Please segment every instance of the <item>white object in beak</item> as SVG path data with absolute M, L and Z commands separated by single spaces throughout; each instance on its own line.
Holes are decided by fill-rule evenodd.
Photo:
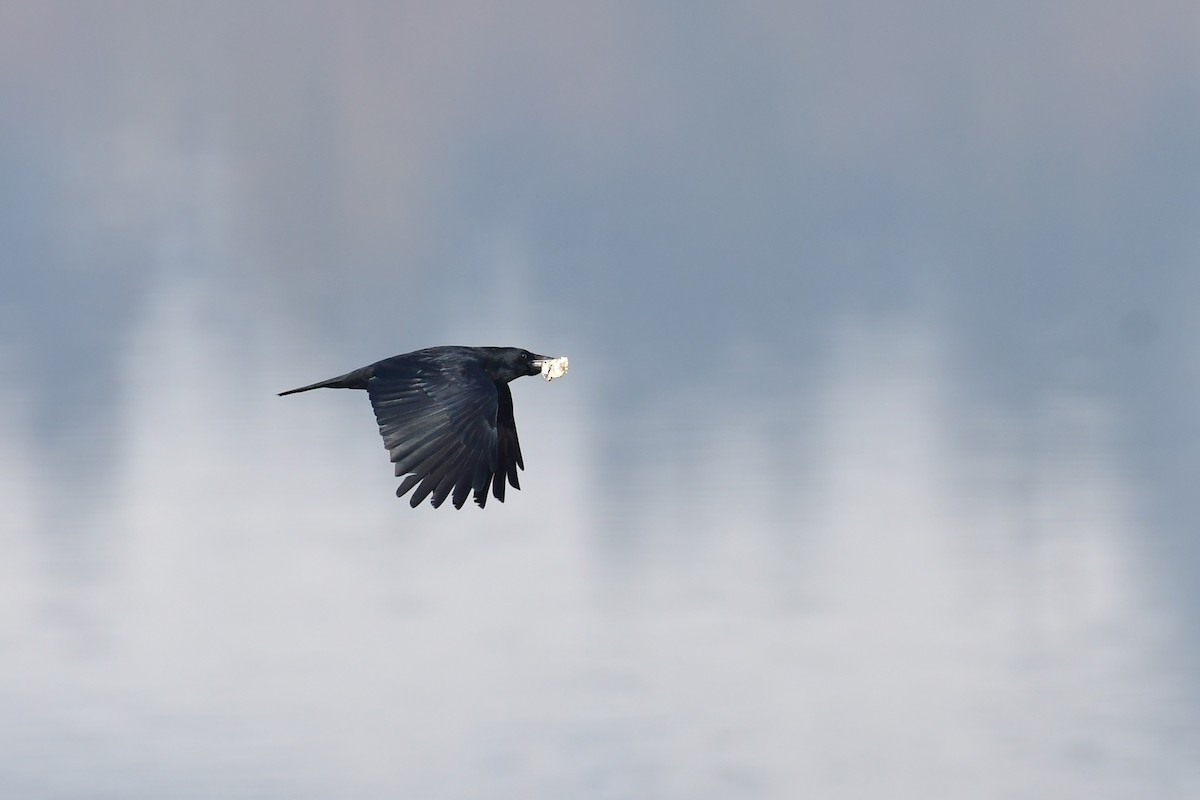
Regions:
M 566 374 L 568 370 L 568 357 L 558 357 L 543 361 L 541 371 L 544 378 L 549 381 Z

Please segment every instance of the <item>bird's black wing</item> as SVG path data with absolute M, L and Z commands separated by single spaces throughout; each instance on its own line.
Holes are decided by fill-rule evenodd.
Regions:
M 473 491 L 476 504 L 485 505 L 490 484 L 497 499 L 503 501 L 505 476 L 516 486 L 516 466 L 523 467 L 513 419 L 511 395 L 506 384 L 498 384 L 476 363 L 418 358 L 396 358 L 377 363 L 367 389 L 385 445 L 395 466 L 396 477 L 406 476 L 397 491 L 399 497 L 414 489 L 409 505 L 415 507 L 432 494 L 432 505 L 437 508 L 449 496 L 457 509 Z
M 505 497 L 505 476 L 514 488 L 519 489 L 518 468 L 524 468 L 515 422 L 511 392 L 507 383 L 502 383 L 497 386 L 498 391 L 497 440 L 498 461 L 493 482 L 493 494 L 502 503 Z

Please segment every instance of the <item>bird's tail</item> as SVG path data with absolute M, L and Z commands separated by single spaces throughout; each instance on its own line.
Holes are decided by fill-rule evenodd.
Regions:
M 373 367 L 367 367 L 333 378 L 320 382 L 280 392 L 277 396 L 283 396 L 307 391 L 320 388 L 337 388 L 366 389 L 367 383 L 373 372 Z

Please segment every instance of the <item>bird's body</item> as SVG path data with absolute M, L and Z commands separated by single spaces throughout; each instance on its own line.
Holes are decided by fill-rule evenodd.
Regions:
M 521 376 L 543 374 L 548 378 L 565 372 L 566 360 L 536 355 L 518 348 L 441 346 L 394 356 L 334 378 L 280 393 L 280 396 L 322 388 L 366 389 L 397 477 L 405 476 L 396 493 L 399 497 L 414 489 L 409 505 L 415 507 L 432 494 L 432 506 L 438 507 L 450 496 L 455 507 L 460 509 L 471 492 L 480 508 L 486 504 L 489 487 L 495 499 L 504 502 L 506 482 L 519 489 L 518 470 L 524 468 L 515 423 L 509 382 Z

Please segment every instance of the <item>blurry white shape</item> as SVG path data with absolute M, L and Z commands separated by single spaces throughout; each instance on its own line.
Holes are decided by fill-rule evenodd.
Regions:
M 270 374 L 209 322 L 222 297 L 202 282 L 164 282 L 130 345 L 122 447 L 111 506 L 96 515 L 108 533 L 110 569 L 86 588 L 29 570 L 0 564 L 0 685 L 21 688 L 0 697 L 0 767 L 28 796 L 161 796 L 142 776 L 151 763 L 170 787 L 210 780 L 224 797 L 243 784 L 257 796 L 310 800 L 343 792 L 358 797 L 863 797 L 1195 797 L 1179 668 L 1169 656 L 1172 618 L 1154 600 L 1106 438 L 1109 418 L 1091 402 L 1062 399 L 1047 411 L 1042 449 L 966 448 L 951 432 L 953 378 L 938 347 L 948 336 L 863 325 L 840 335 L 814 418 L 783 411 L 729 388 L 698 393 L 731 420 L 686 454 L 695 485 L 645 480 L 631 513 L 652 518 L 628 565 L 603 564 L 593 545 L 625 522 L 605 522 L 579 447 L 560 452 L 551 443 L 594 422 L 541 392 L 529 392 L 521 407 L 550 428 L 524 442 L 541 498 L 556 498 L 553 518 L 527 494 L 482 515 L 413 510 L 390 497 L 369 420 L 277 404 Z M 977 492 L 954 480 L 966 466 L 989 456 L 1026 479 L 1017 496 L 991 474 Z M 810 502 L 777 515 L 753 499 L 790 484 L 810 484 Z M 773 447 L 788 454 L 801 442 L 816 454 L 808 471 L 782 465 L 777 485 L 762 481 Z M 636 467 L 665 476 L 679 453 L 646 448 Z M 692 408 L 695 387 L 673 384 L 665 390 L 666 409 Z M 0 530 L 0 540 L 23 567 L 37 555 Z M 0 437 L 0 478 L 13 471 L 13 445 Z M 328 405 L 362 408 L 364 397 L 330 392 Z M 86 760 L 102 741 L 101 763 Z
M 566 374 L 568 370 L 568 358 L 564 356 L 544 361 L 542 365 L 542 375 L 548 381 Z

